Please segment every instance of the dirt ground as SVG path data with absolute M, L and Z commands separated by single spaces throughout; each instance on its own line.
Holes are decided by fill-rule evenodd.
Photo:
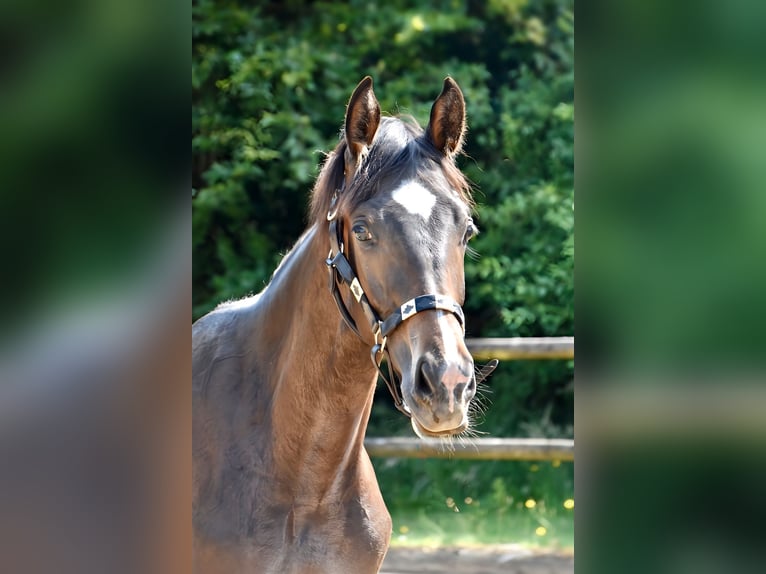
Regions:
M 549 553 L 512 546 L 501 546 L 489 548 L 442 548 L 438 549 L 422 548 L 390 548 L 379 574 L 572 574 L 574 570 L 574 556 L 570 553 Z

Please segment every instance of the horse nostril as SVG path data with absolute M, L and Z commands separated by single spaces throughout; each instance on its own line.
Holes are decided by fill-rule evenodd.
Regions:
M 418 370 L 415 386 L 416 391 L 421 395 L 425 397 L 430 397 L 436 392 L 436 386 L 433 374 L 430 369 L 427 362 L 422 362 Z
M 464 383 L 460 383 L 456 385 L 454 389 L 454 393 L 455 399 L 459 402 L 463 402 L 467 403 L 474 397 L 476 390 L 476 385 L 475 378 L 472 378 Z
M 469 382 L 465 391 L 465 400 L 470 401 L 475 395 L 477 387 L 476 378 L 472 376 Z

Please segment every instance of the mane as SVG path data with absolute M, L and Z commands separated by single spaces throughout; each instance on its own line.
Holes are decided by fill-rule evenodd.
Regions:
M 381 122 L 372 145 L 359 171 L 344 190 L 344 160 L 347 144 L 343 136 L 334 150 L 328 154 L 314 186 L 311 198 L 310 221 L 314 223 L 323 221 L 328 213 L 333 195 L 336 190 L 343 190 L 339 198 L 338 210 L 340 214 L 347 213 L 374 196 L 382 184 L 390 180 L 402 181 L 416 177 L 426 182 L 433 182 L 435 187 L 441 186 L 440 176 L 446 179 L 449 186 L 456 191 L 463 202 L 472 208 L 473 202 L 470 182 L 454 163 L 453 157 L 445 155 L 435 148 L 415 119 L 409 116 L 381 117 Z

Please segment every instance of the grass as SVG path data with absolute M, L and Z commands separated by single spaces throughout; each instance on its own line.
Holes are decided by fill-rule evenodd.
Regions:
M 436 547 L 449 546 L 471 547 L 489 545 L 512 544 L 526 547 L 565 550 L 573 548 L 573 519 L 561 513 L 553 514 L 546 510 L 538 511 L 517 510 L 479 511 L 466 504 L 461 506 L 459 512 L 449 511 L 429 512 L 422 508 L 414 511 L 399 509 L 392 512 L 393 526 L 392 546 Z
M 429 547 L 442 546 L 474 546 L 512 544 L 535 548 L 572 550 L 574 526 L 573 464 L 558 461 L 536 462 L 438 460 L 382 459 L 374 461 L 379 482 L 393 520 L 392 545 Z

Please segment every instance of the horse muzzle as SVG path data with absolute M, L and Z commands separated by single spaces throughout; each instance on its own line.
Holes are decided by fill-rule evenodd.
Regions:
M 476 393 L 476 384 L 473 361 L 467 353 L 446 359 L 432 353 L 425 354 L 418 361 L 414 370 L 414 374 L 409 381 L 403 380 L 402 389 L 404 399 L 412 414 L 413 428 L 418 435 L 434 437 L 455 435 L 467 430 L 469 423 L 467 412 L 469 403 Z

